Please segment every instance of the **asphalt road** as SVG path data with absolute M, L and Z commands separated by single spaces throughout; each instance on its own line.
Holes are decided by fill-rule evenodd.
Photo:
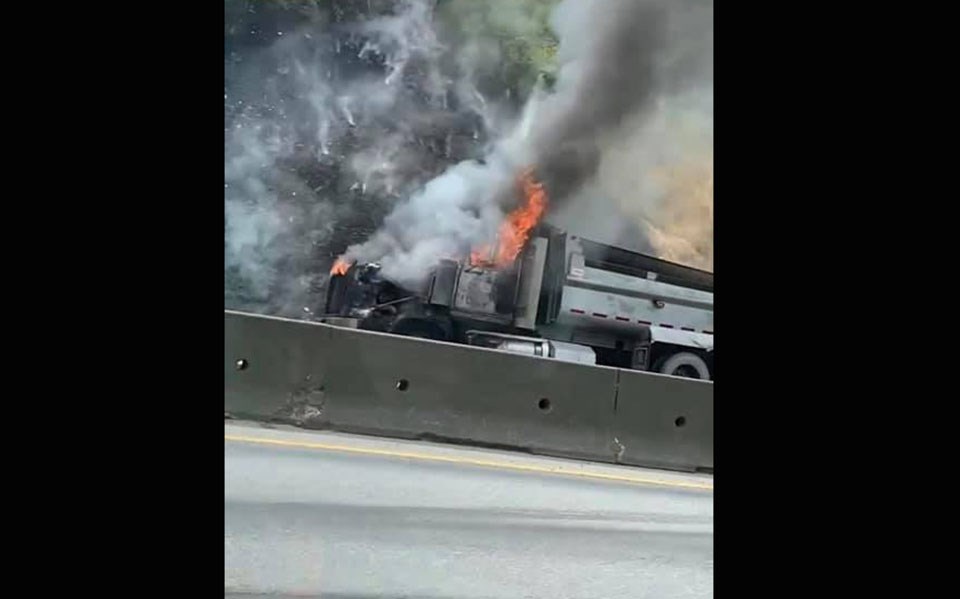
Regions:
M 713 596 L 713 477 L 590 464 L 501 452 L 337 434 L 263 428 L 257 425 L 227 424 L 225 432 L 225 596 L 234 597 L 318 596 L 347 599 L 416 597 L 425 599 L 468 598 L 673 598 Z

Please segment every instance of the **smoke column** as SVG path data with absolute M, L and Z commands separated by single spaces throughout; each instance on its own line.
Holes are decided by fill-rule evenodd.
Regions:
M 227 26 L 225 99 L 225 294 L 228 307 L 293 316 L 318 305 L 332 259 L 347 246 L 347 258 L 381 262 L 386 274 L 401 281 L 416 281 L 442 256 L 463 257 L 472 247 L 492 241 L 506 212 L 514 206 L 517 174 L 533 164 L 551 196 L 547 219 L 585 236 L 705 267 L 712 267 L 712 2 L 708 0 L 563 0 L 553 11 L 550 24 L 560 40 L 556 83 L 510 94 L 481 83 L 495 80 L 502 60 L 495 42 L 480 35 L 451 35 L 437 18 L 435 0 L 293 1 L 275 3 L 229 0 Z M 508 34 L 523 39 L 537 32 L 541 3 L 490 0 L 497 19 L 513 28 Z M 466 0 L 447 0 L 447 10 L 472 10 L 477 6 Z
M 271 3 L 228 1 L 225 100 L 225 297 L 228 307 L 295 316 L 315 305 L 336 251 L 369 237 L 394 206 L 452 164 L 482 153 L 486 130 L 494 123 L 494 102 L 484 103 L 469 78 L 446 64 L 462 58 L 438 38 L 431 0 L 356 2 L 307 2 Z
M 591 193 L 615 194 L 614 211 L 634 217 L 638 236 L 655 248 L 670 241 L 677 222 L 696 218 L 668 212 L 663 205 L 685 199 L 670 174 L 671 157 L 651 154 L 650 140 L 659 111 L 694 88 L 704 91 L 704 82 L 709 75 L 709 127 L 712 131 L 712 4 L 687 0 L 563 0 L 552 14 L 552 24 L 560 40 L 558 77 L 553 91 L 536 90 L 516 127 L 493 145 L 483 161 L 466 161 L 452 167 L 396 206 L 379 230 L 366 242 L 349 247 L 344 257 L 348 260 L 379 261 L 385 274 L 403 282 L 417 281 L 438 258 L 462 256 L 473 246 L 490 241 L 511 204 L 516 176 L 528 165 L 534 165 L 550 193 L 551 210 L 562 212 L 573 202 L 601 207 Z M 656 168 L 667 172 L 659 186 L 647 179 L 656 175 Z M 626 177 L 648 166 L 639 183 Z M 632 155 L 647 158 L 647 164 L 630 164 Z M 712 222 L 712 164 L 709 197 Z
M 598 141 L 597 171 L 572 197 L 548 217 L 554 223 L 577 231 L 581 235 L 709 270 L 713 268 L 713 8 L 711 2 L 681 1 L 674 4 L 666 14 L 662 47 L 654 65 L 658 89 L 613 131 Z

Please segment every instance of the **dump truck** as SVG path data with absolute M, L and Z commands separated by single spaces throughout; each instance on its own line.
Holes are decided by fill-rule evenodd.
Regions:
M 713 273 L 583 238 L 542 223 L 532 233 L 517 259 L 504 268 L 465 260 L 439 260 L 419 288 L 411 290 L 384 277 L 378 263 L 354 264 L 343 274 L 331 275 L 321 321 L 332 324 L 471 345 L 544 358 L 625 368 L 712 381 L 714 366 L 713 339 Z

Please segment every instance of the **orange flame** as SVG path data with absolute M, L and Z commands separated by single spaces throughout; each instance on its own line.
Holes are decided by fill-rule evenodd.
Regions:
M 345 275 L 348 271 L 351 266 L 352 266 L 352 262 L 348 262 L 342 258 L 337 258 L 330 271 L 330 275 Z
M 494 266 L 499 268 L 510 265 L 520 253 L 529 237 L 531 229 L 539 222 L 545 211 L 547 203 L 547 195 L 542 184 L 535 179 L 533 169 L 528 169 L 520 176 L 520 186 L 524 200 L 520 206 L 508 214 L 500 228 L 496 249 L 487 244 L 471 252 L 470 261 L 473 266 Z

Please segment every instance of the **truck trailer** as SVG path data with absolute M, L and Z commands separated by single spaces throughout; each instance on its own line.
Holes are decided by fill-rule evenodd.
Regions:
M 582 238 L 546 224 L 538 225 L 515 262 L 503 268 L 470 260 L 439 260 L 418 289 L 409 289 L 384 277 L 378 263 L 354 264 L 343 274 L 331 275 L 322 321 L 339 325 L 483 347 L 545 358 L 634 369 L 703 380 L 713 380 L 713 273 Z

